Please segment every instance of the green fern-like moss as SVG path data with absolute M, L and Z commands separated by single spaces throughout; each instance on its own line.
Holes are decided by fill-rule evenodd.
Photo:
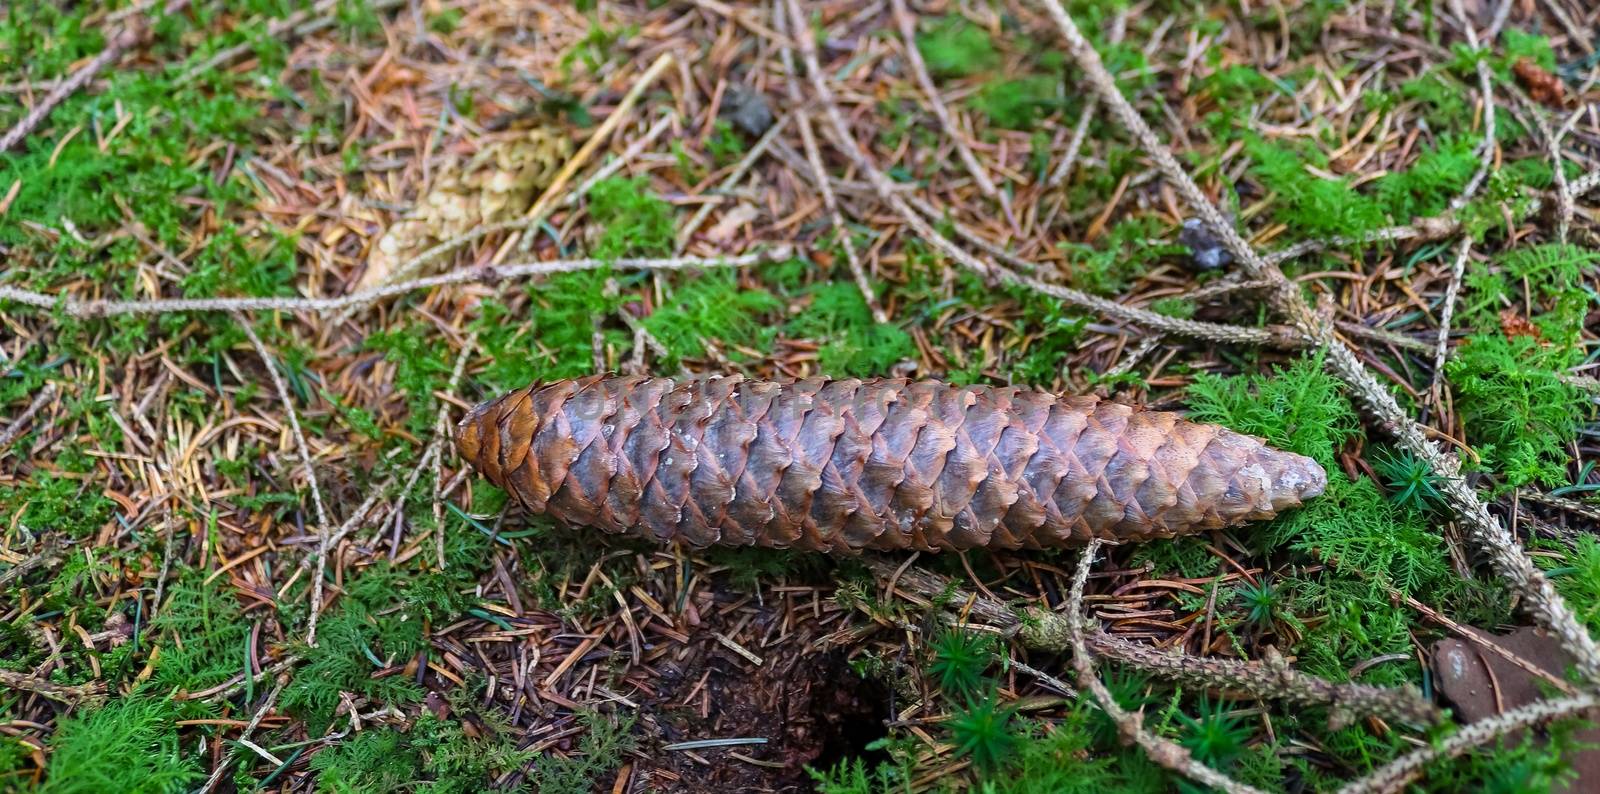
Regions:
M 999 58 L 988 33 L 957 14 L 939 19 L 930 29 L 916 36 L 916 45 L 931 74 L 941 78 L 967 77 L 998 66 Z
M 105 792 L 127 792 L 131 794 L 162 794 L 187 791 L 205 777 L 195 757 L 185 753 L 180 745 L 177 725 L 178 709 L 168 700 L 135 696 L 114 701 L 101 708 L 63 718 L 52 739 L 49 772 L 40 790 L 41 794 L 101 794 Z

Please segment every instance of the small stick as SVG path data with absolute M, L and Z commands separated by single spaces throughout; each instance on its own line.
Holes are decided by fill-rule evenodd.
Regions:
M 803 111 L 798 114 L 798 123 L 807 160 L 835 231 L 845 252 L 849 269 L 866 305 L 870 308 L 876 322 L 885 323 L 889 320 L 878 302 L 863 267 L 822 163 L 820 152 L 810 120 Z M 787 88 L 790 100 L 798 107 L 804 104 L 795 72 L 790 48 L 784 47 L 780 52 L 785 67 Z M 775 24 L 780 34 L 787 36 L 786 14 L 774 6 Z
M 1356 683 L 1336 683 L 1292 669 L 1280 655 L 1269 653 L 1263 661 L 1241 661 L 1171 652 L 1136 643 L 1094 627 L 1083 638 L 1092 652 L 1160 678 L 1218 690 L 1246 693 L 1255 698 L 1328 708 L 1335 724 L 1346 724 L 1355 717 L 1371 715 L 1418 725 L 1433 725 L 1443 717 L 1439 709 L 1413 690 L 1386 688 Z M 912 566 L 894 578 L 901 589 L 930 599 L 942 596 L 957 604 L 971 604 L 971 613 L 991 624 L 1005 636 L 1013 636 L 1028 647 L 1054 653 L 1070 645 L 1069 615 L 1036 608 L 1023 609 L 1020 614 L 997 600 L 952 586 L 947 579 Z M 886 560 L 868 559 L 867 563 L 881 579 L 889 579 L 898 570 Z
M 30 421 L 56 396 L 57 388 L 54 383 L 47 383 L 40 391 L 35 398 L 4 430 L 0 430 L 0 452 L 4 452 L 14 440 L 21 436 Z
M 317 516 L 319 541 L 316 553 L 316 573 L 311 585 L 311 609 L 307 634 L 307 645 L 315 647 L 315 636 L 318 618 L 322 604 L 322 582 L 325 571 L 330 533 L 329 521 L 324 505 L 310 452 L 290 396 L 272 357 L 246 317 L 238 313 L 234 313 L 235 320 L 244 331 L 264 363 L 280 400 L 285 409 L 310 487 Z
M 1470 255 L 1472 240 L 1471 236 L 1464 236 L 1460 242 L 1451 272 L 1451 276 L 1443 301 L 1434 353 L 1434 365 L 1429 389 L 1431 401 L 1436 405 L 1441 405 L 1444 367 L 1448 355 L 1451 324 L 1459 290 L 1463 279 L 1465 265 Z
M 1099 97 L 1091 95 L 1086 102 L 1084 109 L 1075 127 L 1066 151 L 1057 167 L 1047 180 L 1046 187 L 1053 189 L 1063 183 L 1070 174 L 1083 144 L 1090 124 L 1098 108 Z
M 549 185 L 525 215 L 526 219 L 536 222 L 550 210 L 566 185 L 628 116 L 631 110 L 643 94 L 675 62 L 671 52 L 663 52 L 633 85 L 616 108 L 556 175 Z M 490 263 L 498 265 L 509 252 L 518 235 L 513 234 L 494 256 Z M 522 251 L 531 250 L 531 236 L 523 240 Z
M 1340 789 L 1338 794 L 1359 794 L 1399 792 L 1421 775 L 1427 766 L 1438 761 L 1456 757 L 1471 749 L 1521 729 L 1591 709 L 1600 704 L 1600 699 L 1593 694 L 1584 693 L 1572 697 L 1539 701 L 1469 725 L 1445 739 L 1432 743 L 1399 758 Z
M 325 528 L 329 522 L 314 467 L 312 457 L 287 388 L 276 366 L 275 361 L 247 319 L 243 315 L 235 313 L 235 319 L 264 363 L 278 396 L 286 411 L 311 492 L 318 522 Z
M 1476 66 L 1484 109 L 1484 138 L 1480 151 L 1480 165 L 1461 193 L 1449 205 L 1450 210 L 1457 210 L 1466 205 L 1481 185 L 1493 166 L 1496 144 L 1496 111 L 1492 91 L 1492 75 L 1486 60 L 1479 59 Z M 1469 48 L 1476 50 L 1480 45 L 1477 35 L 1459 0 L 1449 0 L 1451 11 L 1462 24 Z M 1490 31 L 1497 31 L 1509 10 L 1511 0 L 1503 0 Z
M 483 266 L 369 289 L 334 298 L 243 298 L 163 299 L 135 301 L 79 300 L 0 285 L 0 298 L 43 309 L 59 309 L 68 316 L 83 318 L 186 312 L 303 311 L 326 313 L 353 306 L 365 305 L 387 297 L 439 286 L 478 282 L 490 283 L 506 279 L 590 270 L 606 267 L 628 270 L 673 270 L 722 267 L 745 267 L 789 258 L 793 251 L 785 244 L 761 251 L 727 258 L 628 258 L 612 260 L 584 259 L 520 263 L 497 267 Z
M 916 44 L 915 20 L 907 8 L 905 0 L 892 0 L 891 6 L 902 36 L 904 52 L 933 113 L 951 141 L 964 165 L 984 194 L 994 200 L 1003 200 L 1001 193 L 960 135 L 951 113 L 943 101 Z
M 1244 794 L 1264 794 L 1260 790 L 1238 782 L 1193 758 L 1187 749 L 1171 741 L 1151 733 L 1142 727 L 1142 715 L 1125 711 L 1106 687 L 1095 670 L 1094 661 L 1084 639 L 1086 619 L 1082 615 L 1083 590 L 1094 558 L 1102 543 L 1096 539 L 1086 547 L 1071 584 L 1066 621 L 1070 629 L 1069 641 L 1073 651 L 1072 660 L 1080 686 L 1085 688 L 1115 725 L 1125 741 L 1139 745 L 1153 762 L 1197 782 L 1225 792 Z
M 440 570 L 446 568 L 443 515 L 443 497 L 442 462 L 444 457 L 442 446 L 449 437 L 449 402 L 441 408 L 436 424 L 435 436 L 431 443 L 436 447 L 432 464 L 434 479 L 431 502 L 436 540 L 437 559 Z M 453 395 L 459 386 L 470 354 L 477 344 L 478 333 L 474 330 L 464 342 L 456 360 L 451 377 L 446 386 L 446 395 Z
M 280 675 L 274 687 L 254 713 L 242 732 L 239 741 L 246 744 L 263 719 L 270 711 L 289 680 L 287 675 Z M 209 794 L 220 782 L 222 777 L 231 766 L 233 756 L 225 756 L 200 790 L 201 794 Z
M 76 686 L 56 684 L 45 679 L 24 673 L 0 668 L 0 688 L 32 692 L 55 701 L 71 705 L 87 702 L 97 702 L 105 699 L 105 685 L 100 682 L 91 682 L 87 684 Z

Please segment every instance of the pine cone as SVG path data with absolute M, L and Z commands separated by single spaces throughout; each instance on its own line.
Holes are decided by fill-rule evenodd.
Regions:
M 475 407 L 457 428 L 456 441 L 464 457 L 529 511 L 572 525 L 689 543 L 791 547 L 805 550 L 1035 548 L 1082 544 L 1095 537 L 1116 541 L 1143 541 L 1269 518 L 1323 492 L 1327 474 L 1313 461 L 1217 426 L 1189 422 L 1173 413 L 1145 411 L 1088 397 L 1060 397 L 1021 388 L 957 387 L 935 381 L 810 379 L 784 384 L 727 377 L 679 382 L 661 378 L 595 376 L 531 386 Z

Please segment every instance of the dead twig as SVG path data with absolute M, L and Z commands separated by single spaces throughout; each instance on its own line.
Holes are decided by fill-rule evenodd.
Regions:
M 972 175 L 980 190 L 991 199 L 1003 201 L 1003 196 L 985 169 L 958 133 L 958 128 L 951 113 L 943 101 L 916 44 L 916 23 L 904 0 L 891 0 L 891 8 L 901 34 L 903 47 L 906 59 L 926 98 L 930 109 L 950 140 L 967 171 Z M 776 16 L 781 23 L 782 14 Z
M 1456 757 L 1473 748 L 1505 736 L 1515 731 L 1578 713 L 1600 705 L 1600 698 L 1586 692 L 1572 697 L 1540 701 L 1469 725 L 1445 739 L 1412 752 L 1339 789 L 1339 794 L 1370 794 L 1402 791 L 1412 781 L 1420 777 L 1428 766 L 1439 761 Z
M 1153 762 L 1197 782 L 1231 794 L 1256 793 L 1260 790 L 1237 781 L 1194 759 L 1187 749 L 1144 729 L 1141 714 L 1128 712 L 1116 701 L 1096 672 L 1093 657 L 1085 641 L 1086 621 L 1082 614 L 1083 591 L 1094 556 L 1103 544 L 1096 538 L 1085 549 L 1071 584 L 1067 605 L 1068 642 L 1072 649 L 1072 660 L 1080 687 L 1086 689 L 1114 724 L 1125 742 L 1139 745 Z
M 584 259 L 521 263 L 496 267 L 484 266 L 369 289 L 334 298 L 241 298 L 161 299 L 134 301 L 110 300 L 82 300 L 64 296 L 56 296 L 0 285 L 0 299 L 44 309 L 58 309 L 68 316 L 82 318 L 191 312 L 298 311 L 326 313 L 424 289 L 456 284 L 497 282 L 503 280 L 611 267 L 626 270 L 675 270 L 724 267 L 745 267 L 790 258 L 794 250 L 785 244 L 757 252 L 722 259 L 682 257 L 659 259 L 628 258 L 611 260 Z
M 14 440 L 20 437 L 34 417 L 47 405 L 54 399 L 57 393 L 57 386 L 53 383 L 47 383 L 39 392 L 26 408 L 0 432 L 0 453 L 4 452 Z
M 806 158 L 838 239 L 845 252 L 847 264 L 858 289 L 877 322 L 884 323 L 889 319 L 880 305 L 870 283 L 831 186 L 821 159 L 820 151 L 809 117 L 801 110 L 796 115 Z M 780 51 L 786 74 L 786 87 L 790 100 L 797 107 L 803 106 L 804 100 L 793 66 L 791 48 L 785 47 Z M 786 16 L 775 7 L 774 22 L 780 34 L 787 36 Z
M 1441 405 L 1441 396 L 1445 363 L 1449 352 L 1449 337 L 1453 315 L 1466 264 L 1470 256 L 1472 241 L 1471 236 L 1464 236 L 1458 245 L 1449 281 L 1440 311 L 1440 317 L 1434 353 L 1434 364 L 1430 384 L 1430 398 L 1436 406 Z
M 32 692 L 53 700 L 70 705 L 101 702 L 107 697 L 104 683 L 96 681 L 77 686 L 57 684 L 42 678 L 24 673 L 0 668 L 0 688 Z
M 317 623 L 323 600 L 322 589 L 331 529 L 314 466 L 312 457 L 291 398 L 273 359 L 248 319 L 241 314 L 235 313 L 235 320 L 243 330 L 265 365 L 281 403 L 284 407 L 309 485 L 317 518 L 317 532 L 319 540 L 316 550 L 315 575 L 310 585 L 311 595 L 311 610 L 308 622 L 306 645 L 314 647 Z
M 1443 713 L 1417 692 L 1355 683 L 1335 683 L 1293 669 L 1283 657 L 1273 654 L 1261 662 L 1202 657 L 1162 650 L 1121 638 L 1093 627 L 1083 639 L 1095 654 L 1133 667 L 1158 678 L 1201 686 L 1215 691 L 1245 694 L 1260 699 L 1328 708 L 1330 721 L 1336 728 L 1368 715 L 1415 725 L 1437 724 Z M 1057 652 L 1070 645 L 1070 614 L 1030 608 L 1018 612 L 993 599 L 953 585 L 950 581 L 913 565 L 894 578 L 895 587 L 928 599 L 940 598 L 970 608 L 970 614 L 1034 649 Z M 879 577 L 888 580 L 897 570 L 885 560 L 872 559 L 867 563 Z
M 1600 683 L 1600 645 L 1587 633 L 1548 578 L 1534 564 L 1504 525 L 1489 514 L 1485 505 L 1459 475 L 1459 462 L 1439 449 L 1419 424 L 1400 407 L 1392 393 L 1376 380 L 1356 356 L 1313 311 L 1300 292 L 1277 268 L 1265 262 L 1218 210 L 1123 95 L 1097 53 L 1056 0 L 1041 0 L 1062 34 L 1069 51 L 1085 72 L 1090 84 L 1172 184 L 1252 278 L 1271 279 L 1279 285 L 1273 292 L 1273 304 L 1299 330 L 1325 351 L 1325 366 L 1348 387 L 1355 401 L 1377 425 L 1395 437 L 1399 445 L 1421 459 L 1440 477 L 1440 490 L 1473 541 L 1487 552 L 1497 571 L 1523 596 L 1523 608 L 1560 638 L 1589 682 Z

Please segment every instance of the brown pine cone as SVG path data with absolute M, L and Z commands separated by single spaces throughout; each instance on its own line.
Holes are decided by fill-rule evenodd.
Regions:
M 474 408 L 457 428 L 456 441 L 464 457 L 529 511 L 573 525 L 689 543 L 790 547 L 808 550 L 1030 548 L 1083 544 L 1093 536 L 1114 541 L 1143 541 L 1269 518 L 1323 492 L 1327 474 L 1310 458 L 1268 448 L 1258 439 L 1212 425 L 1191 423 L 1172 413 L 1145 411 L 1088 397 L 1063 397 L 1015 387 L 953 386 L 934 381 L 810 379 L 784 384 L 725 377 L 678 382 L 662 378 L 595 376 L 526 387 Z

